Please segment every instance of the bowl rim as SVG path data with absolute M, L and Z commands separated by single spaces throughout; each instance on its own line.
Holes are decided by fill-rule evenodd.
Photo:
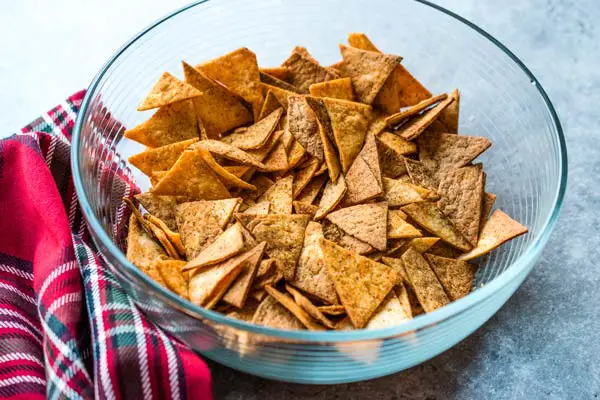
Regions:
M 220 313 L 197 306 L 156 283 L 129 261 L 121 250 L 109 237 L 88 202 L 80 171 L 79 149 L 81 145 L 81 131 L 86 113 L 100 81 L 111 66 L 130 46 L 160 24 L 188 10 L 208 2 L 211 0 L 198 0 L 172 12 L 159 19 L 138 33 L 115 52 L 95 76 L 89 86 L 76 119 L 72 138 L 71 167 L 73 172 L 75 189 L 85 218 L 90 228 L 95 234 L 91 235 L 97 247 L 104 247 L 131 273 L 151 289 L 165 303 L 193 317 L 199 316 L 215 323 L 262 335 L 309 342 L 339 342 L 383 339 L 427 328 L 467 311 L 491 296 L 518 277 L 524 270 L 534 262 L 548 241 L 561 209 L 566 189 L 568 170 L 567 149 L 563 130 L 557 113 L 547 94 L 538 80 L 519 58 L 498 40 L 474 23 L 443 7 L 426 0 L 414 0 L 417 2 L 445 14 L 470 28 L 488 40 L 509 57 L 530 80 L 537 90 L 546 106 L 555 127 L 559 146 L 559 184 L 553 200 L 552 210 L 546 218 L 538 235 L 524 252 L 504 271 L 489 283 L 464 297 L 430 313 L 423 314 L 396 326 L 369 330 L 364 329 L 351 331 L 328 331 L 324 332 L 284 330 L 257 325 L 232 318 Z

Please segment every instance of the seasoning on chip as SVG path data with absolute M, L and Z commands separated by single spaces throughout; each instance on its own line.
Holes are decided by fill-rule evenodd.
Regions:
M 406 273 L 410 285 L 414 291 L 420 303 L 426 312 L 431 312 L 449 303 L 450 301 L 437 277 L 427 262 L 420 253 L 410 247 L 401 257 Z
M 129 162 L 141 171 L 148 176 L 151 176 L 153 171 L 169 170 L 177 161 L 184 151 L 197 141 L 197 139 L 191 139 L 189 140 L 183 141 L 151 149 L 148 149 L 140 153 L 133 155 L 128 158 Z
M 358 205 L 340 209 L 327 215 L 327 219 L 339 227 L 347 233 L 369 244 L 379 250 L 385 250 L 387 246 L 387 219 L 388 205 L 386 201 L 377 203 Z
M 169 73 L 165 72 L 158 81 L 144 100 L 138 107 L 137 110 L 141 111 L 161 107 L 200 96 L 201 92 L 195 88 L 179 80 Z
M 215 264 L 230 258 L 238 253 L 243 249 L 244 241 L 240 224 L 235 224 L 220 235 L 209 245 L 200 252 L 194 259 L 190 260 L 183 269 L 183 271 L 188 271 Z
M 353 89 L 351 78 L 340 78 L 319 83 L 313 84 L 309 87 L 310 95 L 318 97 L 326 97 L 352 101 L 355 99 Z
M 452 302 L 467 295 L 471 290 L 472 283 L 475 275 L 476 267 L 464 261 L 436 256 L 431 254 L 425 254 L 425 257 L 429 263 L 445 290 Z

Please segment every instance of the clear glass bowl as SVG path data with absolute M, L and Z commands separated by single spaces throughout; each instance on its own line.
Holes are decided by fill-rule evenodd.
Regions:
M 236 369 L 268 378 L 305 383 L 338 383 L 370 379 L 403 370 L 431 358 L 456 344 L 488 320 L 512 295 L 536 263 L 556 221 L 566 187 L 567 161 L 565 144 L 559 120 L 545 92 L 530 71 L 508 49 L 478 27 L 451 12 L 424 1 L 344 0 L 265 1 L 232 0 L 198 2 L 176 11 L 144 30 L 114 54 L 94 79 L 85 98 L 74 130 L 72 160 L 76 189 L 93 239 L 119 281 L 151 320 L 206 357 Z M 481 158 L 487 170 L 487 190 L 498 194 L 497 206 L 529 227 L 530 232 L 504 246 L 482 261 L 476 277 L 476 290 L 468 296 L 441 309 L 391 328 L 342 332 L 284 331 L 251 325 L 199 307 L 158 286 L 124 257 L 124 230 L 116 223 L 124 209 L 121 200 L 127 189 L 123 179 L 133 179 L 143 190 L 149 186 L 146 178 L 131 171 L 125 159 L 143 147 L 122 138 L 124 127 L 133 127 L 151 114 L 136 112 L 136 108 L 160 74 L 167 70 L 181 77 L 181 60 L 195 64 L 244 46 L 256 52 L 261 66 L 278 66 L 295 45 L 303 45 L 325 65 L 339 60 L 338 46 L 351 31 L 364 31 L 383 51 L 403 55 L 405 64 L 434 94 L 458 87 L 462 91 L 460 133 L 487 136 L 493 141 L 493 146 Z

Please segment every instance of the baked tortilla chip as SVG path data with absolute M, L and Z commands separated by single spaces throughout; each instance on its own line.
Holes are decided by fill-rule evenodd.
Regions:
M 453 223 L 457 228 L 470 243 L 475 246 L 477 242 L 481 217 L 484 188 L 484 177 L 482 164 L 476 164 L 448 171 L 440 183 L 438 190 L 441 197 L 438 203 L 440 209 Z
M 172 291 L 182 297 L 188 299 L 188 282 L 182 271 L 183 264 L 184 266 L 186 261 L 174 260 L 160 260 L 156 262 L 156 267 L 164 281 L 166 286 Z
M 319 220 L 326 216 L 330 212 L 341 202 L 347 192 L 347 188 L 344 177 L 341 175 L 335 184 L 331 180 L 327 182 L 320 201 L 318 209 L 314 217 L 316 221 Z
M 327 219 L 338 226 L 348 234 L 353 236 L 369 244 L 379 250 L 384 251 L 387 246 L 387 219 L 388 205 L 386 201 L 378 203 L 366 204 L 343 208 L 327 215 Z
M 282 305 L 287 309 L 297 318 L 301 321 L 304 326 L 310 330 L 317 331 L 321 331 L 326 329 L 313 320 L 311 316 L 305 311 L 288 295 L 280 292 L 276 289 L 271 286 L 267 285 L 265 289 L 270 296 L 274 298 Z
M 431 250 L 434 245 L 441 243 L 439 238 L 435 237 L 419 237 L 412 239 L 408 240 L 404 239 L 396 240 L 393 245 L 390 245 L 391 249 L 388 253 L 392 257 L 401 256 L 408 247 L 412 247 L 418 252 L 422 254 Z
M 199 140 L 197 139 L 191 139 L 185 141 L 179 142 L 156 148 L 146 150 L 140 153 L 133 155 L 128 158 L 129 163 L 136 167 L 146 175 L 151 177 L 153 171 L 164 171 L 168 170 L 174 165 L 185 150 Z
M 397 178 L 405 174 L 406 174 L 406 169 L 403 156 L 399 155 L 394 151 L 388 148 L 379 141 L 377 143 L 379 156 L 380 166 L 382 172 L 382 176 L 389 178 Z
M 222 141 L 243 150 L 250 150 L 262 147 L 268 140 L 271 135 L 275 130 L 280 120 L 284 110 L 280 107 L 258 122 L 241 132 L 235 132 L 223 138 Z
M 291 84 L 299 89 L 303 93 L 308 93 L 310 85 L 317 83 L 328 81 L 338 78 L 335 74 L 318 64 L 312 57 L 308 57 L 298 52 L 293 52 L 288 59 L 281 65 L 288 68 L 288 80 Z
M 300 193 L 296 198 L 297 201 L 302 202 L 308 204 L 312 204 L 319 194 L 324 185 L 327 180 L 328 182 L 327 176 L 322 176 L 314 177 L 308 184 Z
M 355 328 L 361 328 L 365 326 L 378 307 L 393 287 L 397 279 L 397 273 L 389 267 L 353 253 L 327 240 L 321 239 L 320 244 L 328 274 L 334 282 L 337 293 Z
M 448 96 L 445 92 L 441 94 L 436 96 L 430 97 L 418 103 L 399 112 L 395 113 L 391 115 L 386 118 L 386 124 L 388 127 L 392 127 L 413 116 L 418 114 L 436 104 L 448 98 Z
M 365 327 L 365 329 L 379 329 L 394 326 L 405 320 L 411 319 L 411 314 L 407 314 L 406 310 L 402 305 L 396 295 L 395 291 L 391 291 L 381 303 Z
M 268 140 L 265 145 L 260 148 L 253 150 L 248 150 L 247 153 L 248 154 L 261 162 L 264 161 L 280 142 L 284 131 L 278 130 L 273 133 Z
M 382 263 L 394 269 L 397 273 L 397 278 L 396 285 L 400 285 L 404 282 L 408 282 L 408 277 L 403 264 L 402 260 L 400 258 L 386 257 L 381 258 Z
M 459 119 L 460 93 L 458 89 L 454 89 L 450 95 L 454 98 L 454 101 L 443 110 L 438 117 L 432 124 L 429 129 L 435 132 L 442 133 L 452 133 L 457 134 L 458 132 Z
M 295 199 L 308 184 L 311 180 L 319 168 L 320 164 L 316 158 L 312 158 L 306 166 L 301 169 L 297 170 L 296 175 L 293 181 L 293 196 Z
M 226 169 L 216 162 L 211 153 L 204 149 L 200 147 L 195 150 L 200 156 L 203 160 L 219 178 L 223 183 L 230 187 L 231 186 L 249 190 L 256 190 L 256 187 L 244 181 L 235 175 L 231 173 Z
M 325 239 L 329 240 L 348 250 L 360 255 L 368 254 L 374 251 L 373 247 L 367 243 L 360 240 L 346 233 L 336 225 L 326 220 L 322 220 L 321 222 Z
M 401 257 L 408 279 L 410 285 L 417 297 L 425 312 L 431 312 L 449 303 L 450 301 L 437 277 L 427 262 L 422 255 L 410 247 Z
M 375 139 L 372 135 L 368 135 L 362 150 L 356 158 L 346 174 L 346 178 L 347 191 L 343 203 L 344 207 L 362 203 L 377 197 L 383 193 L 383 187 L 377 147 Z
M 458 257 L 459 260 L 467 261 L 484 255 L 495 249 L 505 242 L 528 232 L 527 228 L 500 210 L 496 209 L 486 223 L 480 233 L 477 246 L 470 251 Z
M 296 95 L 298 96 L 290 96 L 288 100 L 289 104 L 288 109 L 288 130 L 307 152 L 320 161 L 324 161 L 323 144 L 320 139 L 319 126 L 317 116 L 309 104 L 304 96 Z
M 124 136 L 129 139 L 134 140 L 149 147 L 159 147 L 178 142 L 195 138 L 198 138 L 199 134 L 195 110 L 191 100 L 180 101 L 160 108 L 146 121 L 129 130 L 125 131 Z
M 329 304 L 337 304 L 338 302 L 334 284 L 328 275 L 320 249 L 319 240 L 324 238 L 323 229 L 319 223 L 312 221 L 308 223 L 305 234 L 303 246 L 298 263 L 294 279 L 291 283 L 298 288 L 309 294 L 318 298 Z
M 491 141 L 484 137 L 467 136 L 461 135 L 442 133 L 428 132 L 419 138 L 418 143 L 420 160 L 429 170 L 436 171 L 443 171 L 455 168 L 463 167 L 472 161 L 491 146 Z
M 269 201 L 262 201 L 264 202 L 257 203 L 247 208 L 244 212 L 244 213 L 249 214 L 260 215 L 264 215 L 268 214 L 270 210 L 271 204 Z
M 262 108 L 259 117 L 259 121 L 269 115 L 273 112 L 282 107 L 277 98 L 272 91 L 268 91 Z
M 430 200 L 438 197 L 436 191 L 438 187 L 438 182 L 434 176 L 432 171 L 428 170 L 421 162 L 407 158 L 404 158 L 405 167 L 408 174 L 413 184 L 421 186 L 430 190 L 432 192 L 429 196 Z
M 292 145 L 288 153 L 288 168 L 291 169 L 295 167 L 301 163 L 305 159 L 306 151 L 300 143 L 296 140 L 294 140 Z
M 404 283 L 400 283 L 393 289 L 400 303 L 400 304 L 404 311 L 404 313 L 409 319 L 413 318 L 413 314 L 410 297 L 409 291 L 407 287 Z M 415 296 L 414 294 L 413 292 L 413 296 Z
M 259 68 L 259 72 L 265 74 L 267 74 L 276 78 L 280 80 L 285 81 L 287 78 L 287 68 L 285 67 L 269 67 L 267 68 Z
M 387 231 L 387 235 L 388 239 L 401 239 L 414 238 L 423 236 L 419 229 L 416 228 L 409 223 L 405 221 L 405 218 L 403 218 L 404 213 L 400 210 L 389 210 L 388 213 Z
M 299 94 L 294 91 L 289 91 L 273 85 L 268 84 L 263 82 L 261 85 L 263 89 L 267 92 L 271 92 L 281 106 L 287 111 L 288 107 L 288 98 Z
M 267 297 L 270 298 L 264 288 L 262 288 L 255 290 L 251 290 L 251 291 L 248 296 L 248 297 L 254 301 L 259 302 L 259 303 L 264 301 Z M 299 325 L 299 327 L 293 328 L 291 329 L 304 329 L 304 326 L 286 309 L 282 306 L 275 300 L 273 299 L 274 302 L 277 303 L 277 306 L 280 307 L 297 321 Z M 261 324 L 262 323 L 252 321 L 252 322 L 257 324 Z
M 310 95 L 317 97 L 325 97 L 334 98 L 351 101 L 355 100 L 351 78 L 340 78 L 324 82 L 313 84 L 309 87 Z
M 157 261 L 167 259 L 168 257 L 161 245 L 152 238 L 152 236 L 145 231 L 134 214 L 132 214 L 129 220 L 129 228 L 127 242 L 128 244 L 126 254 L 127 259 L 143 271 L 149 275 L 148 271 L 154 269 L 154 265 Z
M 171 195 L 186 196 L 196 200 L 211 200 L 224 199 L 230 197 L 230 193 L 217 176 L 196 151 L 190 150 L 186 150 L 169 170 L 165 177 L 161 179 L 153 189 L 153 193 L 160 195 Z
M 343 62 L 340 67 L 343 76 L 351 77 L 356 96 L 360 102 L 367 104 L 371 104 L 389 76 L 400 62 L 402 58 L 398 56 L 391 55 L 362 50 L 357 48 L 340 45 L 340 50 L 343 58 Z
M 164 222 L 167 227 L 172 230 L 177 230 L 177 225 L 175 217 L 175 206 L 189 200 L 185 197 L 173 196 L 159 196 L 151 192 L 145 192 L 135 195 L 134 197 L 148 212 Z
M 342 315 L 346 313 L 344 306 L 340 305 L 329 305 L 325 306 L 321 306 L 317 307 L 322 313 L 327 315 L 336 316 Z
M 296 201 L 293 202 L 293 207 L 296 214 L 305 214 L 309 215 L 311 219 L 315 217 L 314 216 L 318 209 L 318 206 L 302 202 Z
M 276 183 L 268 177 L 264 175 L 258 175 L 252 179 L 251 182 L 256 188 L 256 191 L 248 193 L 247 198 L 255 200 L 259 197 L 265 192 L 272 186 Z
M 434 234 L 447 243 L 463 251 L 469 251 L 474 247 L 464 237 L 459 231 L 434 203 L 425 202 L 413 203 L 401 208 L 409 217 L 426 230 Z
M 259 69 L 257 63 L 256 56 L 253 52 L 246 48 L 241 48 L 227 54 L 202 64 L 196 66 L 197 69 L 213 80 L 220 82 L 233 92 L 240 96 L 252 106 L 254 119 L 258 120 L 264 99 L 260 79 Z
M 214 307 L 241 272 L 244 262 L 236 257 L 218 264 L 197 271 L 191 276 L 189 284 L 189 297 L 191 302 L 195 304 L 209 309 Z
M 213 81 L 187 63 L 183 62 L 183 66 L 186 82 L 198 90 L 201 94 L 193 99 L 193 103 L 195 108 L 198 120 L 202 127 L 203 131 L 208 138 L 217 138 L 223 133 L 240 126 L 252 122 L 252 113 L 245 107 L 240 98 L 235 95 L 219 84 Z
M 294 177 L 290 174 L 289 176 L 282 178 L 264 192 L 257 200 L 257 202 L 268 201 L 271 203 L 271 214 L 292 214 L 293 190 L 293 183 Z
M 283 142 L 279 141 L 272 150 L 266 158 L 264 159 L 265 171 L 272 172 L 283 171 L 287 171 L 290 167 L 289 159 L 284 147 Z
M 417 202 L 422 202 L 429 199 L 431 192 L 425 188 L 398 180 L 384 177 L 383 179 L 384 193 L 384 198 L 388 203 L 390 207 L 401 206 Z
M 293 287 L 293 286 L 286 284 L 285 287 L 288 293 L 292 295 L 295 302 L 302 309 L 317 322 L 330 329 L 334 329 L 334 325 L 311 301 L 298 290 Z
M 299 94 L 304 93 L 296 87 L 283 80 L 281 80 L 273 76 L 268 74 L 260 73 L 261 82 L 270 85 L 292 92 L 298 93 Z
M 442 111 L 454 101 L 454 97 L 447 97 L 435 106 L 416 117 L 411 119 L 408 123 L 402 125 L 398 132 L 398 134 L 407 140 L 414 140 L 424 132 L 438 117 Z
M 266 168 L 264 164 L 251 154 L 233 146 L 223 142 L 215 140 L 204 140 L 195 144 L 194 147 L 200 147 L 212 153 L 238 163 L 245 165 L 249 165 L 263 171 Z
M 424 255 L 446 292 L 450 300 L 454 301 L 465 296 L 470 293 L 475 274 L 477 267 L 466 262 L 454 259 L 441 257 L 429 254 Z
M 266 244 L 266 242 L 262 242 L 251 249 L 243 253 L 243 266 L 241 271 L 237 278 L 224 295 L 222 299 L 225 302 L 239 308 L 244 307 L 249 292 L 255 279 L 259 263 L 263 255 Z
M 179 80 L 169 73 L 165 72 L 153 87 L 148 95 L 136 110 L 141 111 L 156 108 L 197 97 L 201 95 L 201 92 L 195 88 Z
M 490 216 L 490 213 L 495 203 L 497 197 L 494 193 L 484 192 L 482 203 L 481 217 L 479 227 L 480 232 Z M 136 198 L 137 200 L 137 195 Z
M 342 170 L 346 172 L 362 148 L 370 118 L 371 112 L 371 107 L 367 105 L 359 103 L 336 99 L 324 98 L 323 103 L 327 111 L 329 118 L 333 135 L 339 154 Z
M 330 178 L 333 182 L 337 182 L 341 172 L 341 169 L 338 152 L 332 142 L 334 139 L 331 122 L 326 108 L 322 99 L 308 97 L 307 100 L 317 116 L 319 129 L 319 135 L 323 146 L 324 156 Z
M 408 141 L 397 135 L 386 131 L 381 131 L 377 137 L 378 141 L 387 149 L 391 150 L 395 153 L 400 156 L 409 154 L 417 152 L 417 147 L 415 143 Z
M 213 242 L 202 250 L 195 258 L 191 260 L 184 266 L 183 271 L 188 271 L 216 264 L 228 259 L 239 253 L 244 248 L 244 238 L 243 238 L 241 225 L 238 223 L 229 228 L 215 238 Z
M 366 35 L 367 34 L 357 32 L 353 32 L 348 35 L 348 44 L 351 46 L 356 48 L 374 52 L 381 52 L 370 40 Z
M 174 248 L 176 250 L 177 256 L 174 256 L 175 259 L 180 259 L 180 256 L 185 256 L 185 249 L 181 241 L 179 233 L 175 232 L 168 227 L 163 221 L 149 213 L 144 216 L 148 224 L 152 224 L 163 232 L 167 240 L 171 244 L 167 246 Z
M 255 324 L 285 330 L 301 330 L 305 329 L 304 325 L 286 308 L 274 298 L 270 296 L 266 296 L 259 305 L 252 319 L 252 323 Z
M 309 215 L 287 215 L 283 214 L 277 215 L 270 214 L 257 216 L 249 223 L 245 225 L 257 241 L 267 241 L 266 252 L 270 258 L 276 259 L 281 267 L 286 280 L 293 281 L 297 262 L 300 256 L 303 245 L 305 229 L 309 221 Z M 249 215 L 241 214 L 241 217 Z

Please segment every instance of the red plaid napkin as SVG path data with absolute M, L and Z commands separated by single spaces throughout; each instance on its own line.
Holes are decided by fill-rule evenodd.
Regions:
M 170 338 L 141 314 L 121 288 L 100 257 L 90 239 L 75 195 L 69 162 L 71 131 L 84 94 L 82 90 L 23 129 L 21 133 L 0 141 L 0 397 L 31 399 L 54 398 L 82 399 L 93 398 L 124 399 L 179 398 L 212 399 L 210 372 L 204 362 L 188 348 Z

